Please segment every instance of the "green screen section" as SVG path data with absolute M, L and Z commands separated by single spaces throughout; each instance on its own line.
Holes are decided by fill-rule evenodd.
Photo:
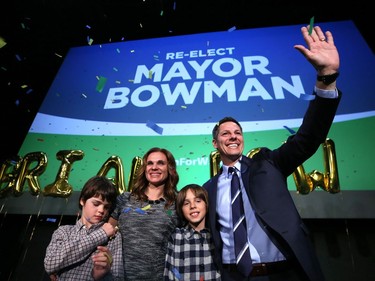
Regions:
M 39 182 L 42 189 L 47 185 L 54 182 L 59 171 L 61 162 L 55 158 L 59 150 L 81 150 L 85 153 L 83 158 L 73 163 L 69 178 L 69 182 L 75 191 L 79 191 L 86 180 L 97 173 L 110 156 L 117 156 L 121 158 L 124 170 L 126 185 L 128 184 L 132 161 L 135 156 L 141 157 L 150 148 L 156 146 L 165 148 L 171 151 L 176 158 L 180 180 L 178 186 L 178 190 L 187 184 L 192 183 L 203 184 L 210 176 L 210 154 L 213 150 L 211 134 L 203 135 L 179 136 L 143 136 L 139 137 L 119 136 L 98 136 L 60 135 L 28 133 L 18 154 L 22 157 L 31 152 L 44 152 L 48 157 L 47 169 L 39 178 Z M 336 149 L 336 154 L 341 190 L 375 190 L 375 179 L 370 164 L 375 157 L 375 151 L 372 147 L 375 139 L 374 127 L 375 117 L 351 121 L 334 123 L 329 133 L 328 137 L 334 141 Z M 279 130 L 269 131 L 261 131 L 244 133 L 245 143 L 245 153 L 255 148 L 264 146 L 272 149 L 278 147 L 291 134 L 284 128 Z M 303 165 L 307 174 L 315 170 L 324 172 L 324 165 L 322 147 Z M 289 190 L 297 190 L 292 175 L 288 178 Z M 113 176 L 114 172 L 110 170 L 109 177 Z M 212 128 L 207 128 L 209 133 Z

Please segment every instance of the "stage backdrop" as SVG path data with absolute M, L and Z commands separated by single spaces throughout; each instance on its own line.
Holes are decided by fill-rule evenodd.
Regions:
M 50 88 L 19 152 L 21 158 L 29 155 L 31 159 L 43 156 L 48 162 L 44 171 L 32 179 L 43 189 L 54 182 L 64 173 L 73 189 L 73 194 L 64 198 L 57 198 L 31 195 L 26 185 L 32 181 L 25 181 L 21 196 L 2 199 L 4 211 L 13 213 L 41 212 L 46 214 L 59 213 L 75 213 L 77 208 L 77 195 L 88 178 L 120 162 L 127 189 L 134 157 L 141 157 L 152 146 L 165 147 L 173 153 L 177 162 L 180 179 L 178 189 L 189 183 L 203 184 L 210 176 L 210 155 L 213 150 L 211 131 L 217 121 L 225 116 L 233 116 L 243 124 L 245 143 L 245 153 L 262 146 L 276 148 L 291 134 L 298 129 L 312 93 L 317 73 L 301 54 L 292 47 L 296 44 L 305 44 L 300 32 L 301 26 L 282 26 L 278 27 L 239 30 L 231 29 L 227 31 L 95 45 L 71 48 Z M 346 217 L 374 217 L 375 179 L 372 166 L 375 155 L 374 148 L 375 103 L 374 92 L 375 62 L 373 54 L 353 22 L 349 21 L 318 23 L 323 29 L 332 31 L 340 54 L 341 62 L 338 86 L 343 92 L 343 97 L 328 138 L 334 142 L 340 191 L 332 193 L 317 187 L 308 194 L 298 194 L 294 178 L 288 177 L 289 187 L 298 208 L 303 217 Z M 315 170 L 324 172 L 325 160 L 321 149 L 303 165 L 307 174 Z M 68 152 L 71 163 L 62 168 L 62 160 Z M 34 197 L 34 204 L 26 203 Z M 113 163 L 104 165 L 110 158 Z

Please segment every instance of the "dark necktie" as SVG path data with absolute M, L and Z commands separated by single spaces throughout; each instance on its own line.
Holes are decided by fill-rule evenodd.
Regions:
M 248 277 L 252 269 L 252 262 L 251 262 L 249 246 L 247 242 L 247 229 L 241 190 L 239 178 L 234 167 L 229 167 L 228 172 L 232 174 L 231 187 L 231 192 L 232 216 L 233 224 L 234 242 L 236 259 L 236 263 L 239 271 L 245 276 Z

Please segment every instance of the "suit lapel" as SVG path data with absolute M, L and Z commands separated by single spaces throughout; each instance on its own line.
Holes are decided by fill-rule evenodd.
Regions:
M 209 215 L 211 223 L 216 221 L 216 209 L 217 201 L 216 203 L 217 193 L 218 175 L 216 175 L 216 176 L 212 178 L 212 182 L 210 184 L 210 189 L 209 187 L 208 192 L 209 198 L 211 198 L 215 200 L 210 200 L 209 205 Z
M 244 185 L 246 191 L 249 197 L 249 182 L 251 170 L 251 165 L 252 161 L 250 158 L 243 156 L 241 160 L 241 175 L 242 181 Z

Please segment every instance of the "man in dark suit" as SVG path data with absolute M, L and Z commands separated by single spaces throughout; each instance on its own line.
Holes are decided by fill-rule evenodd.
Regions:
M 208 223 L 213 236 L 215 247 L 215 260 L 222 272 L 222 281 L 259 280 L 300 280 L 323 281 L 324 277 L 306 228 L 295 206 L 287 187 L 287 177 L 293 173 L 297 167 L 313 155 L 326 138 L 334 118 L 342 93 L 335 87 L 339 71 L 339 55 L 330 31 L 323 32 L 319 26 L 313 28 L 302 27 L 301 32 L 308 48 L 296 44 L 294 48 L 301 52 L 317 71 L 317 79 L 314 91 L 315 98 L 309 102 L 309 106 L 299 130 L 277 149 L 273 150 L 262 148 L 250 158 L 243 155 L 244 143 L 242 128 L 238 121 L 231 117 L 225 117 L 216 124 L 212 132 L 214 148 L 218 151 L 222 164 L 220 172 L 204 184 L 210 198 Z M 233 226 L 232 207 L 233 199 L 231 193 L 231 180 L 235 172 L 240 178 L 240 192 L 244 211 L 245 235 L 246 245 L 240 255 L 236 255 L 234 231 L 238 231 Z M 247 262 L 245 267 L 239 268 L 241 258 Z

